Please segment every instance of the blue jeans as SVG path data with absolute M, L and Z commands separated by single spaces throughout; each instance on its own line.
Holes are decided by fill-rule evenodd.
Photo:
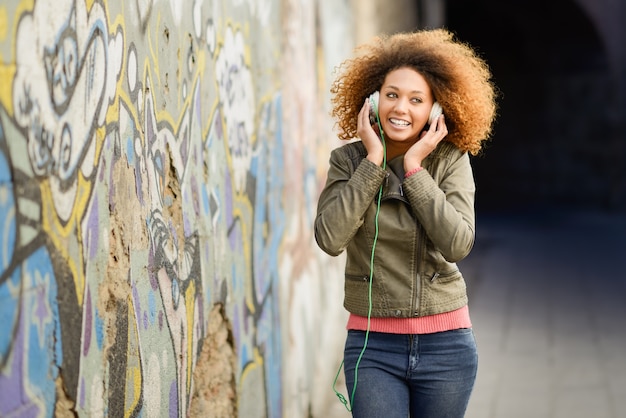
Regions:
M 351 405 L 353 417 L 383 418 L 463 418 L 474 384 L 477 372 L 478 358 L 474 335 L 472 329 L 460 329 L 440 333 L 413 335 L 402 335 L 370 332 L 365 351 L 358 365 L 356 390 Z M 366 333 L 362 331 L 349 330 L 344 351 L 344 369 L 348 394 L 347 399 L 351 400 L 355 376 L 355 368 L 363 347 Z

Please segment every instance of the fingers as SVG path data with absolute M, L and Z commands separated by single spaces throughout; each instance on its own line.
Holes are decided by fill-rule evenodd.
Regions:
M 357 130 L 359 130 L 363 128 L 366 124 L 369 125 L 369 103 L 368 99 L 366 99 L 363 105 L 358 114 L 357 125 Z
M 443 114 L 439 116 L 438 116 L 434 123 L 431 124 L 428 131 L 432 132 L 443 133 L 445 137 L 448 133 L 444 115 Z
M 357 117 L 357 134 L 366 148 L 368 154 L 367 158 L 376 164 L 380 165 L 383 160 L 384 148 L 376 129 L 370 124 L 369 113 L 370 105 L 368 100 L 366 99 Z
M 370 106 L 369 99 L 366 99 L 361 109 L 358 114 L 357 121 L 357 134 L 363 139 L 363 135 L 368 135 L 371 130 L 375 135 L 378 136 L 378 132 L 377 125 L 372 125 L 370 122 Z
M 438 117 L 437 124 L 437 132 L 441 132 L 442 134 L 442 138 L 446 136 L 448 133 L 447 124 L 446 126 L 444 114 L 443 116 L 443 114 Z
M 413 146 L 415 155 L 423 159 L 434 150 L 437 146 L 445 137 L 448 133 L 448 129 L 445 123 L 444 115 L 440 115 L 437 120 L 430 125 L 428 130 L 421 131 L 420 140 Z
M 363 105 L 358 114 L 357 121 L 357 134 L 362 140 L 366 137 L 368 133 L 368 129 L 371 129 L 371 126 L 369 124 L 369 104 L 367 98 Z
M 436 122 L 431 125 L 428 132 L 433 134 L 433 138 L 437 140 L 437 143 L 441 141 L 448 133 L 448 129 L 445 123 L 445 119 L 444 115 L 440 115 L 437 119 Z

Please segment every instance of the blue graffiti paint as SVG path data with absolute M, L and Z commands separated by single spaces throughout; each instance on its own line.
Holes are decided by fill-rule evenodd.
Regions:
M 127 139 L 126 137 L 126 156 L 129 167 L 134 165 L 134 154 L 135 156 L 134 150 L 133 141 L 132 137 L 128 137 Z
M 156 299 L 156 294 L 153 292 L 149 292 L 148 295 L 148 316 L 150 325 L 154 325 L 155 324 L 157 308 Z
M 4 131 L 0 123 L 0 272 L 4 272 L 8 268 L 14 254 L 16 235 L 15 208 L 15 201 L 12 181 L 10 169 L 5 152 L 5 142 Z
M 13 271 L 13 274 L 9 276 L 5 282 L 0 285 L 0 365 L 3 365 L 8 360 L 11 346 L 15 330 L 18 308 L 18 304 L 19 300 L 16 294 L 20 281 L 21 273 L 21 269 L 18 268 Z M 0 385 L 1 388 L 1 380 Z
M 0 374 L 0 416 L 10 416 L 20 410 L 20 416 L 52 416 L 55 403 L 55 383 L 62 360 L 63 353 L 61 345 L 60 324 L 57 306 L 57 288 L 50 258 L 46 248 L 38 248 L 13 273 L 13 283 L 21 286 L 22 292 L 12 295 L 16 302 L 11 313 L 15 316 L 12 321 L 1 324 L 11 329 L 4 330 L 12 336 L 10 356 L 3 360 L 8 360 Z
M 103 346 L 104 338 L 104 321 L 101 314 L 99 313 L 98 309 L 95 309 L 94 321 L 96 341 L 97 343 L 98 349 L 102 350 Z

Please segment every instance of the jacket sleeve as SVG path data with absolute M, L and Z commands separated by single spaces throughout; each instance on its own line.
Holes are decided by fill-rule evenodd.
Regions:
M 438 176 L 437 182 L 425 168 L 404 180 L 403 187 L 415 215 L 425 230 L 427 235 L 446 260 L 450 262 L 456 262 L 461 260 L 469 254 L 473 246 L 475 237 L 475 213 L 474 208 L 475 184 L 468 153 L 450 153 L 440 162 L 445 165 L 442 170 L 432 169 Z
M 366 159 L 361 159 L 356 169 L 352 168 L 354 163 L 340 147 L 331 152 L 330 163 L 325 186 L 319 197 L 316 218 L 314 224 L 315 237 L 318 245 L 323 251 L 330 255 L 335 256 L 343 252 L 354 235 L 363 222 L 363 215 L 374 199 L 386 174 L 382 168 Z

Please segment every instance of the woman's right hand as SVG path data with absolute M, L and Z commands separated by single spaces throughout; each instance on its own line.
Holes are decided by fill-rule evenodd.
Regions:
M 371 104 L 369 103 L 369 99 L 366 99 L 358 115 L 357 124 L 357 134 L 363 143 L 367 151 L 367 159 L 380 166 L 382 164 L 384 155 L 384 148 L 381 140 L 377 133 L 378 125 L 374 128 L 370 123 L 369 113 Z

